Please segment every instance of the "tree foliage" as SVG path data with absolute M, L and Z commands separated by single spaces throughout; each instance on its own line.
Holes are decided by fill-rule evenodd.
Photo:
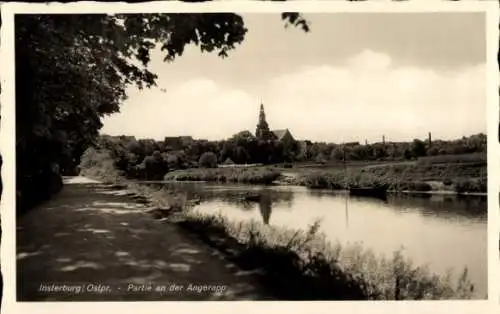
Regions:
M 212 152 L 206 152 L 202 154 L 199 160 L 199 167 L 202 168 L 216 168 L 217 166 L 217 156 Z
M 198 140 L 182 143 L 175 147 L 168 145 L 163 141 L 146 140 L 128 136 L 120 136 L 116 137 L 105 135 L 98 137 L 96 148 L 104 151 L 111 156 L 115 163 L 114 167 L 131 178 L 140 179 L 161 179 L 167 171 L 199 167 L 215 167 L 228 159 L 232 160 L 236 164 L 251 164 L 255 163 L 272 164 L 287 164 L 294 162 L 309 164 L 324 163 L 338 163 L 344 160 L 349 161 L 397 161 L 412 160 L 425 156 L 434 156 L 431 160 L 442 160 L 449 163 L 456 155 L 459 161 L 470 155 L 474 161 L 477 157 L 473 152 L 485 156 L 487 139 L 485 134 L 478 134 L 450 141 L 436 140 L 429 146 L 427 142 L 417 139 L 410 142 L 395 142 L 377 143 L 362 145 L 358 143 L 344 144 L 305 141 L 298 142 L 293 145 L 284 145 L 278 141 L 270 142 L 259 140 L 254 137 L 248 137 L 245 131 L 243 137 L 236 135 L 226 140 L 216 141 Z M 82 161 L 82 168 L 91 168 L 87 163 Z M 145 172 L 148 164 L 149 170 Z
M 215 53 L 224 58 L 243 41 L 247 30 L 240 15 L 229 13 L 193 13 L 189 14 L 89 14 L 69 15 L 61 14 L 15 15 L 16 99 L 16 129 L 17 187 L 19 207 L 28 207 L 54 191 L 44 191 L 45 182 L 59 175 L 50 170 L 61 164 L 62 171 L 67 171 L 76 165 L 80 156 L 88 146 L 94 143 L 102 124 L 101 117 L 119 111 L 119 106 L 126 98 L 126 87 L 148 88 L 155 85 L 157 76 L 148 69 L 152 50 L 159 47 L 164 54 L 165 61 L 171 62 L 183 54 L 186 46 L 190 44 L 197 45 L 201 52 Z M 281 18 L 288 24 L 304 28 L 307 23 L 297 13 L 284 13 Z M 123 152 L 131 153 L 136 156 L 119 155 L 122 160 L 131 157 L 141 160 L 145 157 L 123 148 Z M 20 201 L 30 200 L 29 204 Z

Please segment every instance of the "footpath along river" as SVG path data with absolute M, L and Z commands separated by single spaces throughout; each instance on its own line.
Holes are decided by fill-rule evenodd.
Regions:
M 66 180 L 64 189 L 49 201 L 18 217 L 16 222 L 17 236 L 16 242 L 17 258 L 17 301 L 143 301 L 166 300 L 262 300 L 273 299 L 262 285 L 249 273 L 241 270 L 235 265 L 226 260 L 219 253 L 173 224 L 162 223 L 146 212 L 146 207 L 106 186 L 90 180 L 70 178 Z

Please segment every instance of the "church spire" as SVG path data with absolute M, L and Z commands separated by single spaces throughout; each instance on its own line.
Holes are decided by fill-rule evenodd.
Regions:
M 267 124 L 265 114 L 264 107 L 262 103 L 261 103 L 260 107 L 259 118 L 259 124 Z
M 259 119 L 256 130 L 256 137 L 259 139 L 268 139 L 270 136 L 270 132 L 268 124 L 266 120 L 263 103 L 261 102 L 259 115 Z

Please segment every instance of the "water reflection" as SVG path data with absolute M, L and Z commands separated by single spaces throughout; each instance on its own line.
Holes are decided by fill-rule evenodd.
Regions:
M 387 206 L 401 212 L 418 211 L 421 215 L 434 217 L 442 219 L 475 220 L 473 221 L 486 221 L 487 217 L 487 201 L 485 196 L 475 196 L 459 197 L 448 195 L 428 195 L 425 197 L 418 195 L 393 195 L 388 198 Z
M 445 219 L 456 218 L 458 217 L 483 221 L 487 218 L 487 197 L 473 195 L 467 196 L 441 195 L 425 193 L 405 194 L 388 194 L 386 198 L 365 197 L 351 196 L 344 192 L 331 191 L 325 190 L 308 190 L 306 195 L 319 199 L 330 199 L 341 198 L 345 199 L 346 212 L 350 203 L 370 204 L 387 207 L 391 208 L 399 212 L 417 212 L 425 216 L 432 216 Z
M 159 182 L 147 184 L 158 189 L 163 189 L 167 193 L 182 193 L 189 199 L 196 198 L 203 202 L 217 200 L 229 205 L 236 206 L 245 211 L 259 210 L 262 220 L 266 224 L 270 223 L 272 213 L 275 206 L 291 209 L 296 207 L 294 203 L 294 197 L 311 197 L 317 200 L 335 200 L 338 207 L 338 200 L 343 200 L 343 208 L 345 212 L 345 226 L 349 226 L 349 207 L 361 205 L 371 205 L 375 209 L 379 207 L 390 208 L 397 213 L 408 213 L 413 212 L 425 216 L 431 216 L 435 218 L 457 220 L 471 219 L 475 221 L 486 221 L 487 215 L 487 196 L 467 196 L 459 197 L 452 195 L 408 194 L 389 195 L 384 199 L 365 197 L 351 196 L 344 192 L 325 190 L 311 190 L 298 187 L 268 187 L 241 185 L 207 184 L 200 182 L 190 182 L 168 183 Z M 300 208 L 303 210 L 308 208 Z
M 202 202 L 212 202 L 216 201 L 229 206 L 235 206 L 244 211 L 252 211 L 258 209 L 261 217 L 264 224 L 269 225 L 273 209 L 273 206 L 279 206 L 283 208 L 292 208 L 293 204 L 294 194 L 292 190 L 277 190 L 270 187 L 264 187 L 241 185 L 207 185 L 203 183 L 191 182 L 181 182 L 179 183 L 146 183 L 150 186 L 156 189 L 165 191 L 165 193 L 183 193 L 187 199 L 197 198 Z
M 291 208 L 293 204 L 293 193 L 289 191 L 285 191 L 277 192 L 270 189 L 260 189 L 254 194 L 249 197 L 246 194 L 244 202 L 240 202 L 240 207 L 241 206 L 246 210 L 254 209 L 256 204 L 260 213 L 262 220 L 264 224 L 268 225 L 270 222 L 273 206 L 278 204 L 286 207 Z M 215 195 L 217 194 L 212 194 L 213 198 L 211 199 L 219 199 L 222 197 Z M 234 198 L 229 198 L 229 200 L 234 200 Z M 228 200 L 227 195 L 226 196 L 226 200 Z
M 269 191 L 266 192 L 261 194 L 259 201 L 259 207 L 260 211 L 264 224 L 268 225 L 270 220 L 272 209 L 272 202 L 271 197 Z
M 209 213 L 221 213 L 230 220 L 241 221 L 257 219 L 268 225 L 305 229 L 317 219 L 321 219 L 320 231 L 324 233 L 329 240 L 351 243 L 360 242 L 378 254 L 392 255 L 394 250 L 404 246 L 405 254 L 417 264 L 430 264 L 431 270 L 443 274 L 450 268 L 468 267 L 470 276 L 481 294 L 486 291 L 487 273 L 487 202 L 485 197 L 457 197 L 449 195 L 388 195 L 386 200 L 372 198 L 351 196 L 347 193 L 322 190 L 309 190 L 303 187 L 275 186 L 224 185 L 186 182 L 182 183 L 156 184 L 157 188 L 163 188 L 166 193 L 185 193 L 186 197 L 200 199 L 197 210 Z

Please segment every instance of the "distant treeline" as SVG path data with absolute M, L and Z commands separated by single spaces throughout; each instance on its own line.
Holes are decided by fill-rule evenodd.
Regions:
M 478 134 L 450 141 L 436 140 L 431 143 L 417 139 L 410 142 L 391 142 L 362 145 L 358 143 L 350 143 L 346 145 L 305 141 L 296 141 L 285 143 L 278 141 L 266 141 L 258 140 L 249 133 L 241 132 L 227 140 L 217 141 L 198 140 L 187 138 L 167 138 L 163 141 L 157 141 L 150 139 L 139 139 L 129 136 L 113 136 L 103 135 L 99 137 L 95 146 L 84 153 L 82 160 L 82 166 L 87 167 L 86 163 L 99 159 L 98 155 L 103 153 L 111 155 L 117 169 L 121 171 L 130 178 L 154 180 L 162 179 L 168 171 L 198 167 L 212 168 L 220 164 L 248 164 L 259 163 L 263 164 L 292 163 L 321 163 L 341 161 L 345 158 L 348 161 L 399 161 L 410 160 L 426 156 L 453 155 L 486 152 L 486 134 Z

